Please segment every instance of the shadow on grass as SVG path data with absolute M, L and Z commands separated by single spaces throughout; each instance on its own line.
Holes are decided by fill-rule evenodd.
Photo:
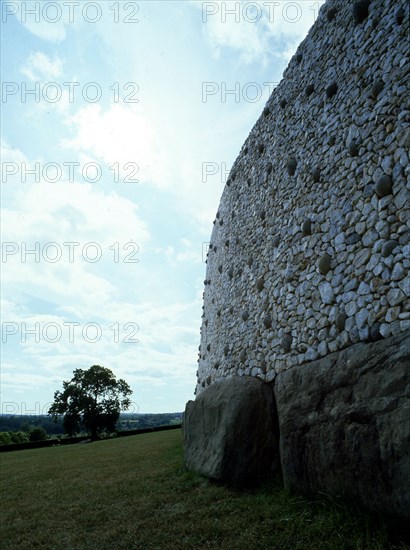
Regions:
M 276 532 L 295 531 L 300 530 L 304 537 L 316 537 L 318 531 L 322 530 L 323 537 L 336 535 L 339 542 L 334 544 L 330 539 L 327 546 L 324 540 L 322 548 L 368 548 L 374 550 L 404 550 L 410 548 L 410 533 L 406 521 L 391 515 L 384 515 L 366 510 L 355 500 L 345 495 L 332 495 L 321 492 L 314 494 L 299 494 L 287 491 L 284 487 L 282 475 L 278 473 L 256 485 L 248 483 L 230 483 L 209 479 L 181 468 L 180 482 L 189 490 L 201 488 L 205 490 L 211 488 L 229 493 L 235 498 L 269 506 L 270 518 Z M 262 514 L 258 519 L 263 523 L 266 518 Z

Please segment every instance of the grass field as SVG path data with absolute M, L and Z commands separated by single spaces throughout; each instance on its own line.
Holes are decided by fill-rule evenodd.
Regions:
M 257 490 L 239 491 L 229 487 L 211 482 L 186 471 L 183 466 L 180 429 L 85 444 L 3 453 L 1 458 L 1 549 L 8 549 L 132 549 L 218 549 L 241 550 L 276 549 L 280 550 L 355 549 L 384 550 L 390 548 L 410 548 L 402 543 L 389 543 L 387 528 L 364 515 L 347 511 L 345 507 L 325 500 L 311 501 L 287 495 L 276 481 Z

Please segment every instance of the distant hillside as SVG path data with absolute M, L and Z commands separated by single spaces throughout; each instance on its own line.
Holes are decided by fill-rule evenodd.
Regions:
M 182 423 L 182 412 L 178 412 L 176 413 L 150 414 L 145 414 L 125 413 L 120 415 L 120 418 L 117 424 L 117 429 L 121 431 L 140 429 L 154 427 L 170 425 L 176 425 Z

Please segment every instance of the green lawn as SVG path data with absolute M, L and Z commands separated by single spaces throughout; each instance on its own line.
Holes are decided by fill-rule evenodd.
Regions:
M 342 506 L 323 500 L 314 502 L 287 495 L 276 481 L 258 490 L 241 491 L 211 482 L 185 471 L 183 465 L 180 429 L 90 443 L 6 453 L 1 454 L 1 550 L 38 548 L 59 549 L 204 549 L 209 548 L 233 550 L 274 549 L 282 550 L 351 549 L 384 550 L 388 548 L 410 548 L 402 544 L 389 545 L 387 530 L 379 521 L 376 528 L 366 515 L 349 512 Z

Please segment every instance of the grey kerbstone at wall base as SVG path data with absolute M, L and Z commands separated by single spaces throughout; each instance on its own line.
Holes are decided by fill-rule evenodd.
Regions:
M 410 359 L 410 331 L 399 335 L 375 343 L 359 344 L 316 361 L 280 373 L 275 380 L 275 392 L 280 428 L 280 449 L 285 486 L 292 491 L 312 492 L 321 491 L 327 494 L 340 494 L 362 504 L 369 509 L 410 519 L 410 396 L 409 381 Z
M 213 384 L 194 400 L 187 403 L 183 424 L 185 455 L 185 462 L 188 469 L 213 479 L 241 483 L 255 483 L 267 477 L 279 467 L 277 418 L 272 389 L 270 385 L 254 378 L 235 376 Z

